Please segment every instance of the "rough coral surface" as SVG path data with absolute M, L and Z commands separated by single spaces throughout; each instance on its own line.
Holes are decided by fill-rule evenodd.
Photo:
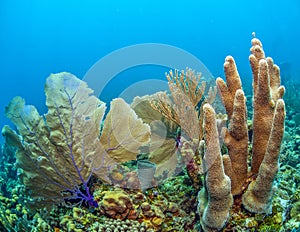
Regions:
M 243 196 L 243 204 L 245 208 L 252 212 L 259 213 L 270 213 L 271 209 L 273 193 L 273 183 L 275 179 L 276 175 L 278 171 L 278 159 L 280 151 L 281 142 L 283 137 L 284 129 L 285 108 L 284 101 L 281 99 L 277 101 L 270 138 L 268 142 L 267 150 L 263 160 L 260 166 L 258 177 L 250 184 L 246 192 Z
M 233 58 L 230 56 L 225 59 L 224 67 L 227 83 L 218 77 L 216 83 L 229 119 L 230 119 L 228 129 L 223 128 L 224 143 L 228 150 L 228 154 L 223 156 L 223 163 L 216 166 L 206 167 L 206 154 L 204 157 L 204 167 L 207 171 L 205 182 L 207 193 L 206 198 L 208 202 L 207 205 L 211 205 L 210 210 L 201 214 L 201 206 L 199 206 L 203 229 L 208 232 L 212 229 L 219 230 L 225 225 L 226 219 L 223 205 L 228 205 L 225 197 L 223 203 L 214 205 L 215 200 L 211 189 L 217 190 L 220 195 L 227 190 L 228 186 L 221 186 L 219 182 L 224 179 L 223 168 L 231 180 L 231 193 L 237 196 L 236 200 L 240 199 L 240 194 L 243 194 L 242 199 L 243 205 L 248 211 L 256 213 L 271 213 L 271 208 L 273 196 L 273 185 L 278 169 L 278 158 L 284 131 L 285 111 L 284 101 L 281 99 L 284 93 L 284 87 L 280 85 L 280 78 L 278 65 L 277 67 L 271 58 L 265 58 L 261 43 L 258 39 L 254 38 L 252 42 L 250 61 L 253 73 L 253 85 L 254 89 L 253 104 L 253 147 L 251 167 L 251 172 L 248 173 L 248 137 L 247 116 L 246 99 L 243 92 L 240 78 Z M 206 134 L 204 138 L 208 150 L 212 145 L 217 146 L 219 141 L 217 136 L 208 136 L 215 131 L 214 127 L 208 128 L 209 120 L 204 120 L 204 126 Z M 204 117 L 207 117 L 209 107 L 204 106 Z M 244 193 L 248 181 L 252 181 Z M 216 152 L 219 148 L 219 146 L 212 149 Z M 227 207 L 227 213 L 229 214 L 229 207 Z M 213 178 L 207 178 L 210 176 L 216 176 Z M 221 223 L 216 219 L 221 219 Z M 200 193 L 199 200 L 202 197 Z M 224 215 L 219 217 L 215 215 Z
M 203 206 L 199 207 L 199 212 L 201 216 L 201 225 L 205 231 L 211 231 L 218 230 L 222 229 L 225 225 L 229 216 L 229 212 L 233 202 L 233 198 L 231 192 L 231 182 L 228 176 L 226 176 L 223 168 L 220 147 L 218 140 L 218 136 L 215 113 L 213 109 L 209 104 L 204 104 L 204 122 L 205 142 L 206 140 L 205 149 L 205 153 L 203 158 L 204 162 L 203 163 L 206 169 L 205 182 L 206 186 L 205 190 L 204 195 L 207 199 L 206 202 L 200 202 L 200 204 L 205 204 L 204 209 Z M 199 199 L 203 198 L 200 193 Z
M 247 179 L 248 169 L 247 161 L 248 151 L 248 139 L 247 116 L 246 103 L 244 93 L 241 89 L 238 89 L 235 95 L 233 113 L 230 120 L 229 128 L 223 128 L 222 135 L 224 139 L 224 143 L 227 147 L 229 155 L 225 155 L 223 156 L 225 172 L 231 179 L 231 189 L 233 196 L 241 193 L 243 189 L 243 185 Z
M 120 190 L 113 190 L 115 191 L 111 191 L 103 192 L 104 196 L 103 197 L 99 204 L 101 212 L 111 218 L 112 218 L 124 220 L 125 219 L 136 219 L 137 215 L 137 214 L 133 206 L 133 204 L 130 198 L 124 191 Z
M 253 75 L 253 108 L 254 111 L 253 116 L 253 154 L 251 166 L 251 171 L 256 174 L 258 173 L 260 165 L 263 160 L 267 147 L 272 126 L 273 117 L 277 100 L 283 97 L 285 91 L 284 87 L 280 85 L 280 70 L 278 66 L 274 64 L 273 59 L 269 57 L 266 58 L 263 50 L 262 43 L 257 38 L 253 38 L 252 41 L 251 54 L 249 58 Z

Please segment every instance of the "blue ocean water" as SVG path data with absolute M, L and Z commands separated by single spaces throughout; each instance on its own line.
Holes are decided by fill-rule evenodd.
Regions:
M 300 45 L 300 2 L 296 0 L 277 1 L 197 0 L 88 0 L 84 1 L 74 0 L 0 0 L 0 128 L 10 143 L 5 144 L 0 135 L 0 231 L 70 231 L 75 226 L 83 231 L 102 231 L 109 225 L 111 230 L 115 225 L 130 229 L 139 228 L 149 231 L 195 231 L 220 228 L 218 220 L 205 220 L 206 200 L 219 206 L 211 211 L 216 214 L 226 206 L 229 218 L 224 219 L 225 230 L 290 231 L 299 231 L 300 225 L 300 157 L 300 92 Z M 209 136 L 209 126 L 214 125 L 207 116 L 210 110 L 207 105 L 202 108 L 198 107 L 204 102 L 202 96 L 194 102 L 192 114 L 190 105 L 173 95 L 173 99 L 182 108 L 165 108 L 153 101 L 152 107 L 161 113 L 161 120 L 152 121 L 150 109 L 135 107 L 137 115 L 147 112 L 142 118 L 146 121 L 150 115 L 151 127 L 145 125 L 143 134 L 137 126 L 121 100 L 114 101 L 116 110 L 102 122 L 100 110 L 85 114 L 93 103 L 101 104 L 93 98 L 81 100 L 78 109 L 72 110 L 80 96 L 70 97 L 80 82 L 71 75 L 62 75 L 66 90 L 63 94 L 56 90 L 58 74 L 47 80 L 52 96 L 62 95 L 70 101 L 66 108 L 73 115 L 64 122 L 65 105 L 56 105 L 54 112 L 44 119 L 46 127 L 41 127 L 28 134 L 34 109 L 30 107 L 19 107 L 22 111 L 19 115 L 16 109 L 23 102 L 18 97 L 7 109 L 21 120 L 26 132 L 19 126 L 21 137 L 14 136 L 13 131 L 3 125 L 8 125 L 17 132 L 16 127 L 5 116 L 5 108 L 15 96 L 23 97 L 27 104 L 34 105 L 41 115 L 47 112 L 44 89 L 46 79 L 51 73 L 70 72 L 87 83 L 107 106 L 112 99 L 120 96 L 130 103 L 135 96 L 168 89 L 165 73 L 172 69 L 183 69 L 189 67 L 202 73 L 209 86 L 215 82 L 215 77 L 224 77 L 223 62 L 228 54 L 235 58 L 247 98 L 249 125 L 241 116 L 237 126 L 227 122 L 229 129 L 239 130 L 245 126 L 242 139 L 236 144 L 234 140 L 238 137 L 229 137 L 230 145 L 223 136 Z M 264 126 L 271 121 L 272 115 L 260 113 L 252 125 L 250 120 L 257 109 L 251 110 L 252 74 L 248 59 L 253 36 L 262 41 L 267 56 L 271 56 L 281 69 L 281 80 L 287 90 L 283 98 L 286 106 L 285 127 L 283 131 L 284 105 L 280 98 L 276 103 L 277 109 L 272 130 L 264 160 L 258 173 L 253 172 L 255 156 L 255 141 L 246 148 L 248 135 L 262 142 L 266 133 L 257 133 L 257 124 Z M 231 194 L 220 204 L 212 199 L 222 175 L 221 168 L 231 179 L 233 188 L 240 170 L 244 174 L 239 191 L 231 205 Z M 263 182 L 261 197 L 270 202 L 268 196 L 272 196 L 272 211 L 267 203 L 260 209 L 260 201 L 252 208 L 247 202 L 252 197 L 247 194 L 258 181 Z M 229 154 L 236 149 L 245 155 L 235 173 L 231 172 L 227 159 L 223 165 L 217 153 Z M 230 181 L 225 181 L 220 188 L 220 196 L 230 188 Z M 204 134 L 200 128 L 202 112 L 207 123 Z M 116 211 L 108 207 L 115 198 L 119 197 Z M 198 139 L 204 137 L 206 149 L 204 155 Z M 186 80 L 181 82 L 181 90 L 187 88 L 192 89 Z M 227 123 L 223 118 L 218 118 L 219 128 Z M 138 141 L 140 137 L 149 138 L 151 133 L 151 142 Z M 218 99 L 213 103 L 218 114 L 220 106 Z M 53 208 L 43 210 L 53 200 Z M 278 159 L 276 150 L 281 143 L 281 149 Z M 209 171 L 219 173 L 217 180 Z M 222 142 L 222 151 L 218 151 L 218 142 Z M 53 128 L 55 133 L 44 134 Z M 216 157 L 213 164 L 206 162 Z M 245 99 L 239 90 L 240 100 Z M 52 106 L 61 102 L 53 100 Z M 174 91 L 170 90 L 182 97 L 182 93 Z M 118 160 L 118 148 L 122 157 Z M 190 93 L 189 100 L 196 96 Z M 187 112 L 181 117 L 182 109 Z M 252 158 L 252 164 L 246 164 Z
M 300 48 L 299 44 L 300 38 L 299 24 L 300 20 L 300 2 L 296 0 L 276 1 L 267 0 L 258 2 L 229 0 L 225 1 L 186 1 L 172 0 L 161 1 L 157 0 L 145 1 L 101 1 L 97 0 L 79 1 L 60 1 L 56 0 L 48 1 L 28 0 L 30 1 L 2 0 L 0 4 L 0 68 L 1 72 L 0 99 L 0 125 L 11 124 L 4 116 L 4 108 L 14 96 L 19 95 L 26 99 L 26 103 L 35 105 L 41 113 L 46 113 L 44 90 L 45 79 L 49 74 L 64 71 L 70 72 L 82 79 L 86 73 L 99 59 L 116 50 L 127 46 L 144 43 L 159 43 L 174 46 L 191 53 L 204 63 L 214 77 L 223 76 L 223 60 L 229 54 L 235 57 L 239 70 L 244 82 L 251 82 L 251 73 L 248 61 L 251 33 L 255 32 L 257 37 L 262 40 L 268 55 L 272 56 L 276 63 L 282 66 L 282 77 L 298 79 L 300 74 L 299 60 Z M 124 71 L 119 75 L 123 77 L 107 86 L 102 97 L 106 101 L 119 95 L 127 84 L 145 78 L 153 77 L 164 79 L 165 68 L 152 66 L 146 66 Z

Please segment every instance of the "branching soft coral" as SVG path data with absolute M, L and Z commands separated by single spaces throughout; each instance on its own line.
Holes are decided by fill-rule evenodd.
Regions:
M 79 204 L 83 203 L 93 206 L 98 206 L 89 188 L 89 182 L 93 173 L 104 181 L 108 181 L 108 169 L 119 162 L 134 159 L 139 152 L 138 147 L 148 143 L 150 135 L 149 126 L 143 123 L 122 99 L 113 100 L 108 118 L 104 124 L 102 135 L 100 135 L 100 127 L 105 111 L 105 104 L 93 95 L 93 91 L 85 83 L 69 73 L 52 74 L 48 79 L 45 86 L 46 98 L 46 103 L 49 109 L 47 115 L 40 115 L 34 106 L 26 105 L 24 100 L 19 97 L 14 98 L 6 109 L 6 115 L 15 124 L 20 135 L 7 126 L 3 128 L 2 133 L 8 144 L 17 148 L 16 155 L 17 160 L 16 165 L 19 169 L 20 177 L 32 197 L 54 202 L 66 201 Z M 122 111 L 128 115 L 128 121 L 123 122 L 123 127 L 119 127 L 122 116 Z M 35 204 L 34 207 L 40 207 L 42 204 Z
M 205 94 L 206 82 L 201 80 L 201 74 L 189 69 L 185 71 L 171 71 L 166 74 L 168 82 L 169 88 L 171 95 L 164 92 L 160 92 L 150 96 L 136 98 L 133 104 L 134 108 L 138 115 L 151 125 L 152 136 L 150 149 L 149 160 L 157 164 L 156 176 L 162 176 L 166 178 L 181 171 L 183 167 L 187 167 L 190 176 L 196 185 L 198 185 L 198 166 L 194 163 L 199 162 L 200 158 L 197 151 L 199 143 L 203 136 L 202 124 L 203 120 L 202 107 L 204 102 L 208 102 L 212 104 L 216 96 L 216 88 L 210 88 L 206 97 Z M 161 132 L 163 127 L 167 130 L 167 134 Z

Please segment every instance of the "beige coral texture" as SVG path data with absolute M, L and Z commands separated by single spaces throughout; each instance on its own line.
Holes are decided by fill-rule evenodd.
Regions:
M 242 195 L 243 206 L 249 211 L 255 213 L 271 213 L 273 190 L 273 183 L 277 173 L 278 167 L 278 158 L 284 130 L 285 110 L 285 106 L 282 97 L 285 91 L 284 87 L 280 85 L 280 76 L 279 67 L 273 63 L 272 58 L 266 58 L 261 43 L 257 38 L 252 38 L 251 56 L 249 57 L 253 75 L 253 136 L 252 143 L 253 149 L 252 154 L 248 154 L 248 139 L 247 116 L 246 99 L 243 91 L 241 82 L 234 59 L 230 56 L 226 57 L 224 67 L 226 79 L 226 83 L 221 78 L 217 78 L 216 82 L 222 102 L 225 107 L 229 120 L 229 124 L 228 128 L 223 128 L 222 133 L 224 139 L 224 143 L 228 150 L 228 154 L 221 156 L 216 153 L 220 153 L 217 148 L 218 140 L 217 136 L 211 136 L 212 131 L 215 131 L 215 118 L 210 119 L 214 111 L 210 106 L 204 106 L 204 136 L 205 140 L 204 161 L 205 168 L 208 169 L 205 180 L 206 190 L 205 194 L 199 194 L 199 205 L 203 200 L 203 195 L 206 196 L 207 204 L 199 208 L 202 226 L 205 231 L 218 231 L 223 228 L 229 216 L 223 212 L 225 211 L 229 213 L 232 204 L 228 199 L 233 195 Z M 225 179 L 224 175 L 229 177 L 230 179 L 217 196 L 220 203 L 216 204 L 215 190 L 221 187 Z M 256 176 L 247 189 L 243 189 L 249 176 Z M 248 165 L 247 163 L 248 155 L 252 155 L 251 169 L 248 172 Z M 226 191 L 229 185 L 231 188 L 231 194 L 219 194 Z M 214 160 L 206 160 L 208 155 L 215 157 Z

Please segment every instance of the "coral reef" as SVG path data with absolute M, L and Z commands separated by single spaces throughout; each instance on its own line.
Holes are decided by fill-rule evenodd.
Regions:
M 245 95 L 233 56 L 226 57 L 224 67 L 226 82 L 218 78 L 215 85 L 208 88 L 200 75 L 189 69 L 185 71 L 170 71 L 167 75 L 170 92 L 159 92 L 150 96 L 136 97 L 131 105 L 119 98 L 112 100 L 109 112 L 105 115 L 105 103 L 96 98 L 86 84 L 69 73 L 53 74 L 47 80 L 45 89 L 48 113 L 40 116 L 35 107 L 27 105 L 21 97 L 15 97 L 6 109 L 6 114 L 16 125 L 16 131 L 6 126 L 1 130 L 6 142 L 2 147 L 0 165 L 0 231 L 102 231 L 106 232 L 121 231 L 169 232 L 174 231 L 297 231 L 300 227 L 300 177 L 299 166 L 300 129 L 297 121 L 298 111 L 290 108 L 286 97 L 287 113 L 282 98 L 285 91 L 280 84 L 279 69 L 270 58 L 266 58 L 260 41 L 255 37 L 252 41 L 250 60 L 253 76 L 253 112 L 247 112 L 247 108 L 252 110 L 251 97 Z M 217 96 L 217 89 L 226 112 L 221 111 Z M 284 126 L 285 112 L 287 122 Z

